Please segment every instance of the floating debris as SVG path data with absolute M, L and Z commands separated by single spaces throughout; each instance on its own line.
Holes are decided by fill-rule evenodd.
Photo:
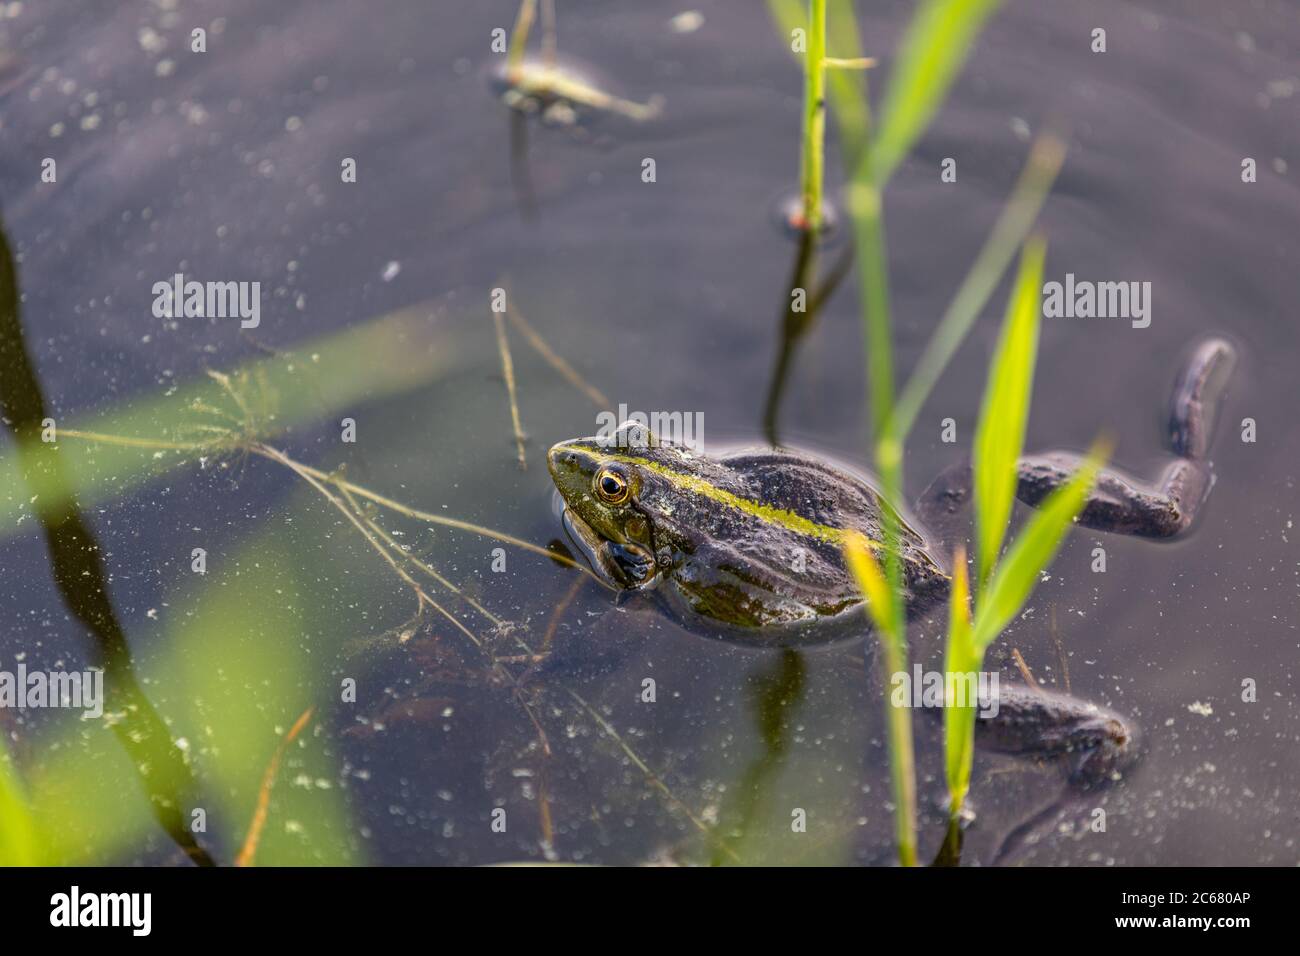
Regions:
M 678 14 L 669 21 L 670 30 L 679 34 L 688 34 L 697 31 L 705 22 L 705 16 L 698 10 L 689 10 Z

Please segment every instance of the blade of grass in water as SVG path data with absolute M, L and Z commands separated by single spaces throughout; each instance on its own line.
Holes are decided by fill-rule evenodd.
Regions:
M 879 134 L 853 165 L 855 172 L 848 190 L 848 207 L 853 220 L 858 266 L 875 461 L 885 501 L 900 501 L 903 482 L 903 443 L 907 431 L 894 429 L 895 388 L 886 250 L 881 193 L 891 173 L 915 143 L 942 102 L 982 24 L 997 6 L 997 0 L 925 0 L 912 20 L 886 95 Z M 915 864 L 915 776 L 910 716 L 902 708 L 888 708 L 890 755 L 900 861 L 905 865 Z M 884 509 L 884 579 L 891 595 L 872 614 L 885 614 L 890 626 L 881 626 L 882 642 L 891 671 L 905 669 L 907 652 L 902 570 L 897 556 L 898 524 L 892 509 Z M 981 292 L 981 286 L 966 286 L 962 305 L 973 318 L 991 290 Z M 871 127 L 865 92 L 851 85 L 845 90 L 859 100 L 863 131 Z M 796 19 L 790 4 L 769 0 L 777 21 Z M 946 327 L 960 330 L 965 313 L 959 313 Z M 1008 248 L 1001 234 L 995 252 Z M 955 343 L 944 339 L 943 349 L 955 349 Z M 941 351 L 939 369 L 948 361 Z M 976 277 L 986 278 L 983 268 Z
M 935 331 L 902 390 L 895 410 L 892 431 L 901 440 L 908 435 L 925 401 L 992 294 L 1002 276 L 1036 220 L 1064 159 L 1064 144 L 1051 133 L 1040 136 L 1034 143 L 1024 169 L 987 240 L 943 315 Z
M 880 123 L 868 155 L 873 181 L 882 188 L 922 134 L 947 95 L 948 91 L 986 19 L 999 6 L 999 0 L 923 0 L 905 34 L 880 111 Z
M 507 76 L 512 78 L 516 77 L 523 63 L 527 43 L 531 29 L 536 17 L 536 0 L 522 0 L 512 30 L 507 55 Z
M 994 566 L 1008 526 L 1018 483 L 1017 468 L 1026 430 L 1038 344 L 1044 243 L 1035 239 L 1026 245 L 991 365 L 973 448 L 974 497 L 977 529 L 977 590 L 982 593 Z
M 0 866 L 33 866 L 41 864 L 40 853 L 41 842 L 38 835 L 36 825 L 30 810 L 24 788 L 4 742 L 0 739 Z
M 894 594 L 887 584 L 883 572 L 871 552 L 865 537 L 853 531 L 845 537 L 844 551 L 848 565 L 856 580 L 860 589 L 867 599 L 866 610 L 881 631 L 888 632 L 894 627 L 896 617 L 893 611 Z
M 974 624 L 970 620 L 965 554 L 959 551 L 953 576 L 945 666 L 950 682 L 958 675 L 976 675 L 981 671 L 986 648 L 1021 609 L 1042 572 L 1052 560 L 1069 527 L 1082 508 L 1103 456 L 1096 448 L 1071 481 L 1051 495 L 1018 536 L 1002 564 L 997 560 L 1013 508 L 1018 481 L 1018 466 L 1031 397 L 1040 317 L 1040 294 L 1045 247 L 1040 239 L 1027 243 L 989 371 L 974 450 L 974 478 L 977 531 L 977 612 Z M 951 798 L 950 811 L 955 821 L 968 792 L 973 761 L 976 700 L 945 700 L 945 769 Z
M 856 166 L 866 139 L 868 120 L 865 98 L 857 71 L 835 69 L 826 74 L 826 83 L 829 105 L 835 116 L 844 167 L 850 169 Z M 826 49 L 835 60 L 863 60 L 863 49 L 851 0 L 828 0 L 826 7 L 827 32 Z M 768 8 L 784 42 L 788 45 L 794 29 L 807 27 L 807 8 L 804 0 L 768 0 Z
M 810 0 L 807 45 L 805 59 L 804 118 L 801 181 L 804 227 L 815 237 L 821 228 L 824 163 L 824 143 L 826 110 L 824 65 L 826 32 L 826 0 Z
M 453 355 L 451 346 L 462 345 L 451 333 L 447 319 L 431 321 L 431 308 L 416 306 L 295 345 L 293 356 L 260 358 L 247 363 L 229 376 L 259 383 L 276 399 L 264 438 L 297 425 L 318 420 L 340 409 L 354 408 L 424 386 L 445 374 L 464 355 Z M 60 442 L 59 454 L 65 457 L 74 495 L 83 509 L 121 494 L 204 453 L 198 441 L 158 441 L 185 433 L 197 422 L 214 419 L 194 411 L 197 406 L 231 408 L 228 394 L 215 379 L 199 375 L 163 395 L 147 394 L 73 422 L 58 422 L 59 433 L 66 429 L 126 436 L 148 436 L 139 447 Z M 19 468 L 19 456 L 12 450 L 0 455 L 0 540 L 16 531 L 32 510 Z
M 977 648 L 985 648 L 1023 608 L 1042 570 L 1050 564 L 1072 523 L 1081 511 L 1098 472 L 1109 453 L 1109 444 L 1102 440 L 1092 447 L 1078 471 L 1068 483 L 1051 494 L 1027 523 L 995 570 L 987 590 L 980 593 L 974 625 L 973 640 Z
M 894 674 L 906 673 L 907 649 L 904 612 L 899 599 L 900 589 L 887 583 L 887 573 L 882 571 L 862 536 L 852 534 L 846 537 L 844 548 L 848 564 L 867 600 L 867 611 L 876 621 L 879 629 L 887 683 Z M 905 866 L 916 865 L 915 761 L 909 708 L 893 706 L 886 693 L 886 715 L 891 778 L 896 803 L 895 818 L 900 862 Z M 896 553 L 885 562 L 894 574 L 899 574 Z
M 973 737 L 977 703 L 975 699 L 960 701 L 946 697 L 944 713 L 945 769 L 951 797 L 950 810 L 954 816 L 959 812 L 968 792 L 973 761 Z M 950 594 L 949 625 L 945 658 L 945 674 L 950 675 L 978 674 L 982 666 L 982 652 L 973 644 L 970 614 L 967 566 L 964 549 L 959 549 L 955 557 L 952 586 Z

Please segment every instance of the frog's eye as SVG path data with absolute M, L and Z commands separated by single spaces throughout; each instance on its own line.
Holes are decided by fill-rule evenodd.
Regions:
M 594 491 L 600 499 L 609 504 L 618 505 L 627 502 L 631 495 L 631 484 L 626 475 L 620 470 L 608 466 L 600 469 L 596 474 L 593 483 Z

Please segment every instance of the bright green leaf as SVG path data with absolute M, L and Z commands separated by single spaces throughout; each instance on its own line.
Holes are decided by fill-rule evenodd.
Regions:
M 1083 508 L 1101 465 L 1110 452 L 1105 442 L 1099 442 L 1092 448 L 1076 473 L 1067 484 L 1053 492 L 1025 526 L 998 567 L 986 592 L 980 594 L 974 629 L 973 644 L 982 651 L 1022 609 L 1041 573 L 1052 561 L 1068 529 Z
M 923 0 L 907 30 L 882 104 L 879 131 L 869 155 L 872 181 L 882 187 L 922 134 L 943 101 L 984 22 L 999 5 L 999 0 Z
M 41 843 L 23 786 L 4 743 L 0 740 L 0 866 L 32 866 L 41 864 L 40 853 Z
M 977 590 L 982 595 L 994 567 L 1010 519 L 1017 486 L 1017 465 L 1023 446 L 1031 398 L 1039 332 L 1042 275 L 1045 250 L 1042 240 L 1027 242 L 990 368 L 972 454 L 977 543 Z
M 923 405 L 989 299 L 1033 225 L 1064 160 L 1065 145 L 1052 133 L 1044 133 L 1032 145 L 1025 167 L 995 225 L 943 315 L 900 394 L 895 410 L 893 433 L 903 439 L 909 434 Z
M 951 811 L 955 814 L 960 808 L 968 791 L 973 760 L 973 740 L 977 701 L 972 699 L 961 705 L 946 697 L 944 715 L 945 737 L 945 767 L 951 799 Z M 945 674 L 978 673 L 982 666 L 982 649 L 977 648 L 972 641 L 968 581 L 965 552 L 960 550 L 954 563 L 953 583 L 950 595 L 949 626 L 945 656 Z
M 848 565 L 867 601 L 867 610 L 883 635 L 893 635 L 896 618 L 894 610 L 894 593 L 886 581 L 883 571 L 870 550 L 866 539 L 855 531 L 845 537 L 844 551 Z
M 432 321 L 430 306 L 414 306 L 297 344 L 292 355 L 254 359 L 233 370 L 227 379 L 243 390 L 256 418 L 266 427 L 258 433 L 264 439 L 301 423 L 316 421 L 341 408 L 355 409 L 363 402 L 377 401 L 427 385 L 446 374 L 458 360 L 468 361 L 464 351 L 471 343 L 471 336 L 453 339 L 448 321 Z M 84 508 L 127 493 L 146 481 L 197 458 L 203 450 L 186 447 L 186 439 L 211 438 L 211 434 L 190 431 L 201 424 L 222 424 L 224 420 L 195 410 L 199 407 L 236 411 L 229 393 L 213 378 L 201 375 L 161 394 L 147 394 L 73 421 L 59 422 L 57 446 L 76 501 Z M 52 485 L 31 487 L 24 479 L 21 457 L 11 450 L 0 455 L 0 539 L 16 532 L 33 510 L 33 494 L 46 508 L 54 508 L 68 490 Z M 140 447 L 61 438 L 70 430 L 140 438 Z M 155 448 L 172 440 L 182 448 Z M 38 472 L 28 477 L 39 483 Z

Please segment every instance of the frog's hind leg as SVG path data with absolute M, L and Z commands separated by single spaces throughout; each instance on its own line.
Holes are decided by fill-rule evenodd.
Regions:
M 1153 482 L 1129 476 L 1116 469 L 1103 469 L 1079 519 L 1079 523 L 1097 530 L 1167 539 L 1190 529 L 1215 480 L 1207 457 L 1219 405 L 1236 360 L 1235 349 L 1224 339 L 1213 338 L 1200 342 L 1180 372 L 1171 396 L 1166 439 L 1169 449 L 1177 456 Z M 1070 478 L 1083 461 L 1079 455 L 1061 451 L 1023 457 L 1018 464 L 1018 498 L 1034 507 Z

